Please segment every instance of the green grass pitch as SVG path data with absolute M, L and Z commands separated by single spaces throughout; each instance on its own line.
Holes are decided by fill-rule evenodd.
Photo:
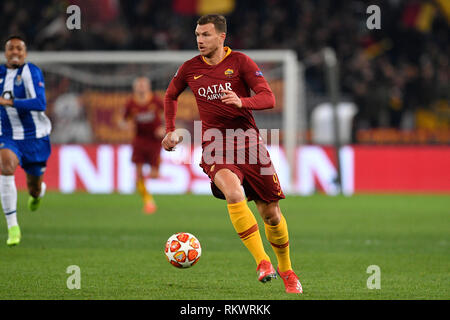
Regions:
M 156 214 L 149 216 L 142 213 L 140 198 L 136 195 L 103 195 L 47 193 L 38 212 L 31 213 L 26 208 L 27 195 L 21 191 L 19 195 L 18 215 L 23 237 L 20 245 L 10 248 L 6 246 L 6 226 L 4 217 L 0 219 L 0 299 L 96 299 L 227 300 L 360 299 L 450 299 L 450 197 L 445 195 L 358 195 L 353 197 L 316 195 L 308 197 L 288 197 L 280 203 L 289 227 L 292 263 L 302 282 L 304 295 L 285 295 L 281 278 L 263 285 L 257 281 L 254 261 L 237 236 L 229 220 L 224 201 L 208 196 L 155 196 L 159 209 Z M 188 269 L 176 269 L 167 262 L 163 250 L 166 241 L 170 235 L 180 231 L 190 232 L 198 237 L 202 245 L 202 256 L 197 265 Z M 81 289 L 67 289 L 68 274 L 66 270 L 69 265 L 79 265 L 81 273 Z M 367 281 L 371 274 L 366 271 L 371 264 L 380 267 L 380 289 L 367 289 Z M 276 267 L 276 258 L 265 237 L 262 220 L 257 217 L 268 254 Z M 249 205 L 256 214 L 254 203 Z

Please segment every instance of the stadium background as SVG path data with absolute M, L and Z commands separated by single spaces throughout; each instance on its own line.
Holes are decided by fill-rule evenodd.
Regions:
M 229 23 L 228 45 L 235 49 L 292 49 L 304 67 L 306 128 L 298 142 L 294 184 L 290 186 L 290 194 L 282 204 L 283 213 L 288 221 L 293 264 L 300 274 L 305 292 L 301 297 L 285 295 L 280 280 L 264 287 L 255 281 L 251 258 L 234 234 L 222 202 L 210 196 L 194 196 L 190 193 L 209 193 L 209 182 L 196 163 L 179 165 L 165 152 L 163 179 L 147 182 L 154 193 L 176 193 L 180 195 L 155 195 L 159 211 L 150 217 L 143 214 L 139 196 L 134 193 L 133 169 L 130 162 L 129 132 L 123 132 L 116 125 L 124 100 L 129 96 L 133 77 L 143 72 L 151 77 L 155 90 L 162 95 L 176 67 L 164 69 L 136 64 L 132 61 L 111 78 L 104 66 L 47 64 L 44 70 L 49 115 L 53 122 L 53 151 L 45 178 L 50 188 L 38 213 L 27 212 L 25 184 L 22 170 L 17 171 L 19 221 L 23 232 L 22 244 L 13 249 L 0 246 L 0 298 L 5 299 L 406 299 L 448 299 L 449 241 L 450 146 L 448 38 L 450 15 L 448 1 L 332 1 L 221 0 L 125 1 L 114 0 L 42 1 L 5 0 L 0 3 L 0 35 L 21 34 L 27 39 L 29 52 L 58 54 L 93 51 L 119 52 L 130 51 L 195 50 L 193 31 L 198 16 L 212 11 L 225 13 Z M 320 53 L 326 46 L 334 49 L 339 60 L 341 101 L 353 105 L 355 121 L 342 123 L 346 133 L 343 151 L 343 191 L 354 196 L 323 196 L 337 193 L 334 183 L 336 168 L 335 150 L 328 135 L 321 141 L 315 134 L 329 131 L 330 117 L 314 119 L 315 110 L 329 100 L 324 63 Z M 181 230 L 191 232 L 199 237 L 204 249 L 201 262 L 186 273 L 168 265 L 161 250 L 169 235 Z M 284 84 L 277 76 L 277 67 L 265 66 L 265 76 L 274 75 L 271 84 L 277 96 L 276 109 L 254 114 L 262 127 L 279 127 L 284 105 L 280 91 Z M 198 116 L 191 96 L 187 92 L 180 104 L 179 125 L 189 127 Z M 82 10 L 81 30 L 68 30 L 66 7 L 72 4 L 78 4 Z M 366 268 L 374 264 L 381 266 L 382 275 L 381 290 L 368 290 Z M 82 273 L 81 290 L 69 290 L 66 285 L 68 265 L 79 265 Z M 368 30 L 366 8 L 371 3 L 381 7 L 381 30 Z M 286 184 L 286 163 L 281 158 L 280 181 Z M 176 313 L 177 308 L 165 308 L 168 314 Z M 6 237 L 6 228 L 1 225 L 2 239 Z
M 330 47 L 335 50 L 339 64 L 340 101 L 350 105 L 340 127 L 344 134 L 341 143 L 349 145 L 351 155 L 342 164 L 344 192 L 450 192 L 449 154 L 450 132 L 448 41 L 450 13 L 447 1 L 261 1 L 160 1 L 75 0 L 71 1 L 2 1 L 2 35 L 19 34 L 27 38 L 29 52 L 124 51 L 195 50 L 195 40 L 192 34 L 198 15 L 218 11 L 228 16 L 229 28 L 226 44 L 235 50 L 293 49 L 303 66 L 305 112 L 301 114 L 304 123 L 298 145 L 325 146 L 319 149 L 313 147 L 297 149 L 295 169 L 288 166 L 282 154 L 278 168 L 283 186 L 288 193 L 310 194 L 320 190 L 330 194 L 336 193 L 335 181 L 337 161 L 330 146 L 333 142 L 329 110 L 323 104 L 330 101 L 322 49 Z M 67 192 L 83 189 L 93 192 L 134 192 L 134 183 L 121 185 L 119 171 L 129 152 L 120 147 L 130 142 L 132 132 L 121 129 L 118 124 L 125 100 L 130 96 L 130 84 L 133 77 L 140 74 L 149 76 L 158 95 L 163 96 L 171 76 L 178 65 L 165 69 L 155 65 L 145 67 L 133 65 L 131 60 L 128 67 L 115 71 L 110 82 L 120 83 L 114 87 L 98 88 L 109 74 L 97 77 L 106 69 L 115 67 L 89 65 L 69 68 L 49 64 L 45 69 L 48 110 L 54 128 L 51 136 L 54 148 L 47 175 L 49 187 Z M 180 192 L 209 193 L 207 180 L 195 165 L 174 168 L 173 164 L 164 171 L 173 176 L 152 182 L 155 193 Z M 276 109 L 255 114 L 259 128 L 281 128 L 281 140 L 284 133 L 279 120 L 283 112 L 283 78 L 268 78 L 277 98 Z M 198 118 L 193 95 L 187 91 L 180 99 L 177 126 L 192 129 L 192 122 Z M 71 3 L 81 7 L 81 30 L 68 30 L 66 9 Z M 368 4 L 377 4 L 381 10 L 381 29 L 369 30 L 366 25 Z M 60 160 L 70 151 L 76 159 L 71 167 Z M 72 147 L 65 149 L 66 144 L 87 145 L 82 149 Z M 25 187 L 23 175 L 18 175 L 19 188 Z M 175 181 L 185 186 L 175 190 L 170 187 Z M 109 172 L 101 171 L 103 167 L 111 168 Z

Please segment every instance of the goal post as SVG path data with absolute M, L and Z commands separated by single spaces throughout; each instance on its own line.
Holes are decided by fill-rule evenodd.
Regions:
M 44 72 L 47 88 L 58 85 L 61 78 L 67 78 L 76 84 L 78 93 L 96 90 L 116 92 L 130 92 L 133 78 L 139 75 L 149 74 L 155 87 L 161 91 L 165 90 L 170 80 L 177 69 L 182 63 L 197 55 L 199 51 L 65 51 L 59 52 L 49 51 L 43 52 L 29 51 L 27 60 L 39 66 Z M 298 145 L 306 142 L 303 135 L 306 131 L 306 111 L 303 78 L 303 66 L 297 59 L 297 54 L 292 50 L 241 50 L 259 65 L 269 83 L 274 83 L 278 110 L 277 114 L 266 112 L 253 112 L 259 128 L 277 128 L 281 130 L 282 136 L 282 143 L 290 170 L 290 180 L 288 184 L 290 186 L 294 178 L 295 152 Z M 53 84 L 46 80 L 50 74 Z

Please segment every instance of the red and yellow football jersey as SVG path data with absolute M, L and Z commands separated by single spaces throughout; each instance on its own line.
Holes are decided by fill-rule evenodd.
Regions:
M 124 118 L 133 120 L 135 124 L 136 132 L 135 139 L 141 139 L 156 140 L 160 141 L 160 139 L 155 133 L 156 129 L 162 125 L 161 117 L 163 110 L 164 106 L 162 100 L 156 96 L 154 94 L 151 99 L 146 103 L 142 105 L 138 104 L 132 97 L 126 104 Z
M 205 131 L 209 129 L 217 129 L 225 134 L 225 129 L 253 129 L 258 132 L 251 110 L 273 108 L 275 104 L 275 98 L 268 84 L 256 63 L 243 53 L 233 51 L 225 46 L 226 56 L 217 65 L 211 65 L 200 55 L 188 60 L 180 67 L 170 83 L 166 93 L 164 103 L 166 127 L 166 133 L 175 130 L 175 118 L 177 106 L 177 98 L 184 91 L 186 87 L 190 87 L 196 99 L 202 126 L 202 138 Z M 227 90 L 234 91 L 241 99 L 243 106 L 239 108 L 221 102 L 222 95 L 221 90 Z M 256 94 L 251 96 L 251 90 Z

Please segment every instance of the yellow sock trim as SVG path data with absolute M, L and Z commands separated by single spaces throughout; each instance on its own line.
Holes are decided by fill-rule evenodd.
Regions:
M 263 260 L 271 261 L 269 257 L 265 252 L 259 230 L 257 222 L 252 212 L 248 206 L 246 200 L 240 201 L 242 202 L 227 205 L 228 210 L 231 221 L 236 231 L 244 244 L 250 252 L 255 260 L 257 265 Z
M 283 215 L 281 214 L 280 224 L 273 226 L 265 224 L 265 232 L 266 236 L 272 247 L 276 255 L 278 262 L 278 269 L 282 272 L 292 269 L 291 265 L 289 249 L 289 238 L 287 224 L 285 219 Z

